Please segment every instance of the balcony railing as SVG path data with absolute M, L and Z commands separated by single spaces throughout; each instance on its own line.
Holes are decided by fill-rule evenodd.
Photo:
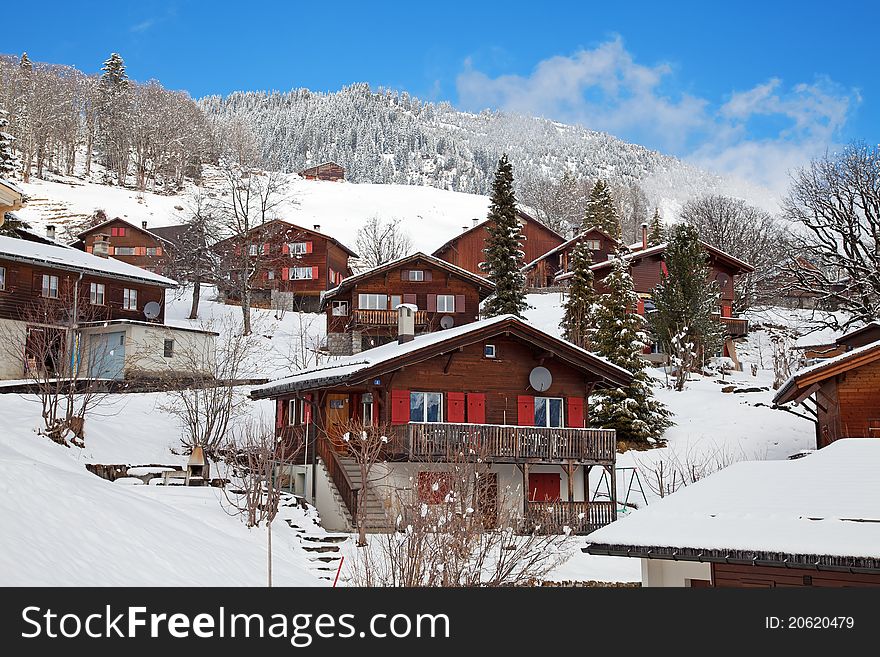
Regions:
M 374 326 L 397 326 L 398 322 L 398 312 L 394 310 L 380 310 L 354 309 L 352 312 L 352 319 L 355 324 Z M 415 325 L 419 326 L 423 326 L 427 324 L 427 313 L 424 311 L 417 311 L 415 315 Z
M 450 423 L 410 423 L 389 445 L 392 451 L 402 452 L 409 460 L 429 460 L 446 461 L 465 450 L 465 456 L 472 456 L 495 462 L 548 462 L 559 463 L 571 460 L 579 462 L 600 463 L 613 463 L 616 455 L 616 434 L 615 430 L 584 428 L 552 428 L 502 425 Z
M 720 321 L 725 327 L 726 334 L 731 337 L 742 337 L 748 334 L 749 325 L 747 319 L 731 317 L 724 317 L 719 314 L 714 314 L 713 317 L 716 321 Z
M 571 502 L 561 501 L 544 502 L 530 501 L 520 530 L 526 533 L 562 533 L 567 526 L 572 534 L 586 534 L 613 522 L 615 518 L 615 502 L 607 501 L 575 501 Z

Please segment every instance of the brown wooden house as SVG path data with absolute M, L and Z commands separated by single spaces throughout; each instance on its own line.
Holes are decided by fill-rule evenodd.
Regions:
M 484 250 L 486 246 L 488 220 L 478 222 L 475 218 L 473 227 L 463 229 L 462 233 L 454 237 L 433 252 L 434 256 L 478 275 L 484 275 L 485 271 L 480 266 L 485 260 Z M 522 243 L 524 254 L 523 261 L 529 263 L 567 241 L 564 237 L 522 211 L 517 212 L 525 238 Z
M 526 284 L 529 289 L 537 290 L 557 286 L 557 277 L 569 271 L 569 266 L 572 252 L 579 243 L 585 242 L 591 250 L 593 263 L 599 263 L 607 260 L 618 248 L 621 242 L 603 231 L 593 228 L 571 239 L 541 255 L 524 266 L 522 270 L 526 276 Z
M 161 236 L 147 229 L 147 221 L 142 221 L 140 226 L 117 217 L 100 223 L 80 233 L 72 246 L 81 250 L 103 256 L 111 256 L 116 259 L 155 273 L 168 274 L 169 249 L 173 248 L 173 243 Z
M 317 503 L 326 527 L 345 529 L 356 515 L 361 485 L 350 459 L 333 449 L 333 441 L 352 420 L 389 428 L 382 481 L 393 490 L 413 490 L 413 482 L 425 478 L 424 472 L 443 472 L 444 455 L 466 445 L 492 465 L 492 476 L 498 489 L 520 490 L 515 506 L 525 515 L 549 512 L 581 531 L 610 522 L 616 515 L 616 501 L 590 501 L 588 470 L 597 466 L 614 476 L 616 444 L 615 431 L 588 428 L 588 398 L 595 387 L 627 385 L 631 374 L 592 354 L 507 315 L 467 324 L 432 333 L 410 336 L 403 321 L 396 341 L 304 371 L 254 389 L 251 397 L 276 401 L 276 426 L 279 436 L 309 436 L 304 468 L 308 468 L 319 458 L 322 466 L 311 470 L 312 489 L 303 491 Z M 373 510 L 372 528 L 388 530 L 396 511 L 380 504 Z M 342 498 L 345 508 L 336 509 L 332 500 Z M 429 494 L 422 500 L 428 505 L 437 501 Z M 402 305 L 401 316 L 410 310 Z
M 857 347 L 838 356 L 827 359 L 797 372 L 781 386 L 774 398 L 775 404 L 800 403 L 816 418 L 816 444 L 819 449 L 841 438 L 858 437 L 880 438 L 880 340 Z
M 352 273 L 348 258 L 357 258 L 356 253 L 334 238 L 320 232 L 320 226 L 316 225 L 310 230 L 282 220 L 274 220 L 253 228 L 245 237 L 232 237 L 217 243 L 214 248 L 221 258 L 221 274 L 227 283 L 221 282 L 220 289 L 228 300 L 237 301 L 235 282 L 241 274 L 245 261 L 254 273 L 252 277 L 252 303 L 258 307 L 278 307 L 290 310 L 318 311 L 322 292 L 337 286 Z
M 10 181 L 0 178 L 0 225 L 2 225 L 4 218 L 4 214 L 21 208 L 24 204 L 24 194 L 21 189 Z
M 408 303 L 415 307 L 415 333 L 431 332 L 476 321 L 479 317 L 479 305 L 494 289 L 494 284 L 487 279 L 423 253 L 416 253 L 346 279 L 323 295 L 321 303 L 327 314 L 328 351 L 335 355 L 349 355 L 396 339 L 398 327 L 397 306 Z
M 308 180 L 319 180 L 337 182 L 344 181 L 345 172 L 343 167 L 334 162 L 325 162 L 298 172 L 298 175 Z

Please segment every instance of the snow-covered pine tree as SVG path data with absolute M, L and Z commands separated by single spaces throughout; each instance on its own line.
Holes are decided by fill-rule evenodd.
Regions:
M 11 178 L 13 173 L 17 170 L 20 165 L 19 160 L 15 153 L 13 146 L 15 139 L 13 135 L 6 131 L 9 124 L 7 117 L 8 113 L 4 110 L 0 109 L 0 177 Z
M 594 288 L 594 277 L 590 267 L 592 263 L 592 253 L 585 240 L 577 243 L 572 252 L 570 270 L 573 275 L 569 282 L 566 299 L 563 304 L 564 314 L 560 325 L 565 339 L 585 349 L 590 349 L 592 333 L 594 325 L 593 320 L 594 306 L 597 300 L 597 296 Z
M 33 70 L 33 65 L 27 54 L 27 52 L 23 52 L 20 58 L 19 65 L 21 69 L 29 72 Z
M 489 317 L 505 314 L 512 314 L 522 318 L 522 312 L 529 307 L 525 299 L 525 275 L 521 272 L 524 254 L 521 243 L 524 238 L 517 215 L 513 183 L 513 169 L 505 153 L 499 161 L 491 193 L 487 227 L 488 238 L 485 250 L 486 258 L 483 268 L 487 275 L 496 285 L 495 293 L 489 298 L 484 308 L 484 314 Z
M 594 311 L 595 330 L 592 347 L 595 352 L 633 374 L 633 381 L 628 387 L 603 390 L 593 394 L 590 414 L 591 422 L 594 426 L 616 430 L 618 439 L 632 442 L 655 443 L 672 423 L 668 409 L 653 396 L 651 385 L 654 380 L 646 371 L 646 363 L 641 355 L 647 343 L 644 318 L 637 313 L 638 299 L 624 254 L 620 252 L 613 257 L 612 271 L 601 281 L 608 292 L 600 296 Z
M 665 241 L 665 231 L 659 211 L 659 208 L 655 208 L 655 212 L 650 223 L 648 238 L 648 246 L 650 247 L 659 245 Z
M 607 183 L 600 178 L 595 184 L 588 199 L 581 233 L 594 228 L 598 228 L 616 239 L 620 239 L 621 233 L 620 221 L 610 189 Z
M 128 82 L 124 61 L 118 53 L 111 53 L 110 57 L 103 63 L 100 81 L 103 88 L 117 91 L 127 86 Z
M 708 257 L 700 242 L 696 229 L 686 224 L 678 224 L 670 228 L 668 242 L 664 257 L 667 274 L 654 290 L 653 299 L 656 309 L 650 316 L 650 325 L 655 337 L 663 346 L 676 373 L 674 387 L 679 391 L 684 389 L 688 372 L 693 371 L 704 357 L 715 355 L 723 343 L 722 325 L 711 316 L 719 309 L 719 294 L 716 284 L 709 277 Z

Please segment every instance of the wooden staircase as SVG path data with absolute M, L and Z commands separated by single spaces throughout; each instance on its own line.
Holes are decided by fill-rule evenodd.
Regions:
M 392 525 L 392 520 L 387 517 L 384 504 L 377 491 L 375 486 L 368 487 L 365 498 L 362 493 L 363 489 L 360 468 L 354 458 L 340 456 L 339 460 L 349 478 L 358 489 L 358 504 L 366 504 L 367 511 L 366 518 L 367 532 L 388 532 Z M 356 528 L 356 519 L 352 517 L 352 527 Z

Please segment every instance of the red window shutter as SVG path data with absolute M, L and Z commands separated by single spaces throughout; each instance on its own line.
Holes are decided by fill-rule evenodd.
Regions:
M 637 302 L 637 306 L 636 311 L 638 315 L 644 315 L 645 309 L 644 299 L 639 298 Z
M 401 273 L 401 280 L 406 281 L 408 281 L 410 273 L 409 270 L 401 270 L 400 275 Z
M 264 255 L 268 255 L 270 251 L 270 245 L 268 242 L 263 244 L 263 253 Z
M 309 241 L 307 242 L 306 243 L 306 253 L 308 254 L 313 252 L 313 242 Z
M 163 254 L 163 252 L 162 247 L 156 247 L 156 255 L 158 256 L 162 256 Z
M 378 392 L 373 392 L 372 414 L 373 426 L 378 426 L 380 422 L 379 413 L 379 409 Z
M 455 295 L 454 305 L 454 309 L 456 313 L 461 313 L 465 312 L 465 295 Z
M 432 271 L 430 270 L 425 270 L 424 275 L 423 274 L 424 281 L 432 281 Z
M 289 255 L 289 247 L 288 243 L 284 242 L 286 243 L 282 243 L 282 254 L 285 255 Z
M 467 398 L 467 422 L 473 424 L 485 424 L 485 393 L 468 393 Z
M 34 272 L 32 280 L 32 293 L 37 296 L 42 296 L 42 274 Z
M 427 294 L 427 312 L 437 312 L 437 294 Z
M 119 227 L 118 230 L 118 236 L 125 236 L 126 234 L 126 228 L 124 227 Z
M 529 473 L 529 500 L 544 502 L 548 501 L 552 502 L 560 500 L 561 482 L 561 476 L 557 473 Z
M 282 280 L 289 280 L 289 268 L 284 267 L 286 268 L 282 268 Z
M 144 256 L 146 256 L 146 247 L 138 247 L 137 250 L 137 255 Z
M 447 400 L 447 421 L 454 423 L 465 423 L 465 394 L 462 392 L 449 392 L 446 394 Z
M 534 397 L 522 395 L 517 397 L 518 415 L 518 426 L 534 426 L 535 409 L 534 404 Z
M 86 246 L 86 251 L 87 253 L 91 253 L 93 252 L 93 248 L 90 244 L 89 246 Z
M 312 407 L 310 403 L 312 396 L 311 394 L 304 395 L 303 414 L 303 423 L 307 424 L 311 423 L 312 415 Z
M 236 256 L 240 256 L 241 254 L 241 247 L 240 245 L 236 245 L 234 248 L 234 252 Z
M 721 308 L 721 316 L 724 317 L 732 317 L 732 306 L 728 305 L 722 305 Z
M 108 255 L 114 255 L 115 253 L 115 248 L 111 245 L 112 246 L 108 246 Z
M 410 392 L 407 390 L 391 390 L 391 424 L 407 424 L 410 419 Z
M 403 297 L 403 302 L 407 304 L 417 305 L 417 298 L 415 294 L 404 294 Z
M 669 275 L 667 266 L 665 261 L 660 261 L 660 266 L 662 274 L 664 277 L 668 277 Z
M 284 425 L 284 406 L 287 402 L 279 397 L 276 401 L 276 429 L 281 429 Z
M 312 274 L 311 278 L 315 280 L 319 279 L 319 270 L 318 266 L 313 266 L 312 269 Z
M 579 428 L 584 427 L 584 400 L 580 397 L 570 397 L 566 399 L 568 410 L 568 419 L 567 426 L 575 428 Z

